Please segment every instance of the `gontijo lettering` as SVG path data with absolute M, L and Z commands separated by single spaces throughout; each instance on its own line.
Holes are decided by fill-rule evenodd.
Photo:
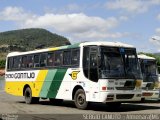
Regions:
M 35 78 L 35 73 L 33 72 L 29 72 L 31 73 L 24 72 L 26 73 L 9 73 L 5 75 L 6 80 L 8 78 L 20 79 L 25 78 L 29 79 L 27 78 Z

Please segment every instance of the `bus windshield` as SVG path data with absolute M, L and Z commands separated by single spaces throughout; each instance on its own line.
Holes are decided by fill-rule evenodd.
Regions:
M 146 82 L 153 82 L 158 81 L 158 77 L 157 70 L 156 61 L 154 60 L 145 60 L 141 61 L 141 68 L 143 76 L 143 81 Z
M 100 72 L 100 77 L 101 79 L 108 78 L 119 78 L 136 79 L 141 79 L 141 73 L 140 68 L 138 62 L 136 51 L 136 49 L 132 48 L 127 48 L 109 47 L 102 47 L 100 48 L 101 54 L 101 58 Z

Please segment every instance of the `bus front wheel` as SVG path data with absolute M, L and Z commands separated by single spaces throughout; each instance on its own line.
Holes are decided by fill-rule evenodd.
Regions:
M 78 89 L 75 94 L 74 97 L 75 106 L 80 109 L 86 109 L 88 105 L 88 101 L 87 103 L 86 98 L 84 90 L 80 89 Z
M 32 92 L 30 88 L 31 87 L 27 87 L 25 90 L 24 95 L 26 104 L 31 104 L 38 103 L 39 102 L 39 98 L 37 97 L 32 97 Z

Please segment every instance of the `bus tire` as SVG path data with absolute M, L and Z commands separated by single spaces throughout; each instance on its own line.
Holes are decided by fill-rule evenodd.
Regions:
M 49 98 L 50 102 L 55 105 L 61 105 L 63 101 L 62 99 Z
M 85 93 L 83 89 L 78 89 L 75 93 L 74 97 L 74 101 L 75 105 L 78 109 L 86 109 L 88 106 L 88 102 L 86 101 L 86 97 Z
M 37 97 L 32 97 L 32 92 L 30 87 L 27 87 L 25 90 L 24 95 L 26 104 L 34 104 L 39 102 L 39 98 Z

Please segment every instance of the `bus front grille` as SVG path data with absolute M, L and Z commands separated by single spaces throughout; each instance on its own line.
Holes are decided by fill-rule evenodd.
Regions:
M 134 94 L 117 94 L 116 97 L 116 99 L 129 99 L 133 98 Z

